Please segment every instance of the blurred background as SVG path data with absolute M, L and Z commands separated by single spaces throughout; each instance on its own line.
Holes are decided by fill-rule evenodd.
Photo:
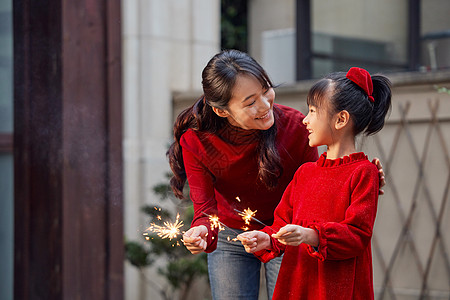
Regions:
M 385 128 L 375 136 L 359 141 L 359 147 L 371 157 L 380 157 L 386 174 L 385 195 L 380 197 L 372 247 L 376 299 L 450 299 L 450 195 L 450 2 L 446 0 L 336 0 L 134 0 L 118 1 L 96 0 L 70 4 L 57 1 L 20 1 L 0 0 L 0 269 L 0 299 L 211 299 L 203 261 L 194 261 L 194 270 L 168 264 L 189 257 L 184 253 L 172 253 L 166 245 L 148 245 L 142 234 L 155 214 L 151 208 L 160 206 L 172 219 L 178 210 L 189 220 L 189 202 L 174 201 L 166 191 L 169 168 L 165 154 L 172 138 L 172 128 L 175 117 L 201 96 L 201 72 L 211 57 L 222 49 L 234 48 L 247 52 L 261 64 L 278 87 L 276 101 L 306 113 L 306 93 L 315 80 L 332 71 L 347 71 L 351 65 L 386 74 L 393 83 L 393 109 Z M 106 182 L 100 191 L 90 189 L 98 178 L 107 178 Z M 44 155 L 45 165 L 38 165 L 39 155 Z M 262 284 L 260 299 L 267 299 Z M 35 127 L 47 130 L 35 135 Z M 21 284 L 27 292 L 19 292 Z

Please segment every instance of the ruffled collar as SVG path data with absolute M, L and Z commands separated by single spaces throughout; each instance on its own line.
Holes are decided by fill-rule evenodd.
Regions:
M 320 167 L 334 167 L 359 161 L 368 159 L 366 155 L 362 152 L 353 153 L 347 156 L 335 159 L 327 159 L 327 154 L 325 151 L 319 158 L 317 161 L 317 165 Z
M 250 144 L 256 142 L 259 138 L 259 130 L 255 129 L 251 130 L 242 129 L 242 128 L 231 125 L 229 122 L 225 121 L 223 128 L 219 130 L 217 135 L 226 142 L 230 144 L 239 145 Z

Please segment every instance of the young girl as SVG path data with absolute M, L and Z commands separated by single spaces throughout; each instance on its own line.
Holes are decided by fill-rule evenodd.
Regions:
M 362 132 L 368 135 L 378 132 L 384 125 L 384 119 L 391 105 L 390 81 L 385 77 L 380 75 L 371 77 L 366 70 L 359 68 L 352 68 L 346 73 L 334 73 L 316 83 L 310 90 L 307 100 L 309 112 L 303 121 L 309 133 L 308 139 L 311 147 L 327 144 L 327 152 L 322 155 L 317 162 L 305 163 L 298 169 L 275 211 L 273 225 L 262 230 L 242 233 L 239 237 L 247 252 L 255 254 L 261 261 L 266 262 L 284 253 L 284 256 L 274 292 L 274 299 L 373 299 L 372 260 L 370 243 L 376 214 L 379 184 L 377 168 L 369 161 L 364 153 L 355 151 L 355 136 Z

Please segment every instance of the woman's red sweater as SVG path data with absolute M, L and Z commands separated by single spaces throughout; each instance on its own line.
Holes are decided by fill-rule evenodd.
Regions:
M 229 227 L 240 229 L 246 226 L 250 229 L 260 229 L 264 226 L 252 221 L 250 225 L 246 225 L 235 209 L 242 211 L 249 208 L 253 211 L 257 210 L 255 217 L 267 224 L 272 224 L 274 211 L 280 201 L 284 191 L 288 185 L 299 166 L 306 162 L 316 161 L 318 157 L 317 149 L 309 147 L 306 128 L 302 123 L 304 115 L 298 111 L 279 104 L 273 106 L 277 112 L 276 124 L 277 128 L 276 145 L 283 167 L 283 173 L 276 188 L 270 191 L 258 178 L 257 151 L 259 130 L 245 130 L 228 124 L 221 130 L 215 134 L 190 129 L 183 134 L 180 141 L 182 147 L 183 159 L 190 190 L 190 197 L 194 205 L 194 218 L 191 226 L 205 225 L 209 230 L 206 253 L 215 251 L 217 238 L 217 229 L 211 231 L 209 219 L 203 213 L 210 215 L 218 215 L 220 221 Z
M 270 235 L 289 223 L 317 230 L 319 237 L 319 245 L 316 249 L 306 244 L 295 246 L 285 246 L 271 237 L 273 251 L 264 250 L 254 254 L 265 262 L 275 257 L 284 254 L 274 293 L 273 299 L 310 299 L 314 300 L 327 299 L 374 299 L 371 246 L 372 231 L 376 215 L 379 185 L 378 168 L 368 160 L 364 153 L 360 152 L 334 160 L 326 159 L 326 152 L 316 162 L 302 165 L 294 176 L 275 212 L 274 224 L 262 230 Z

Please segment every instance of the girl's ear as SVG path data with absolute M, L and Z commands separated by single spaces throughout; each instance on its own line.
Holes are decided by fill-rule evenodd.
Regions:
M 343 110 L 339 112 L 338 111 L 335 124 L 335 128 L 338 130 L 343 128 L 346 127 L 347 123 L 348 125 L 350 121 L 350 115 L 347 110 Z
M 229 113 L 225 110 L 215 107 L 212 107 L 213 111 L 220 117 L 221 117 L 225 118 L 229 116 Z

